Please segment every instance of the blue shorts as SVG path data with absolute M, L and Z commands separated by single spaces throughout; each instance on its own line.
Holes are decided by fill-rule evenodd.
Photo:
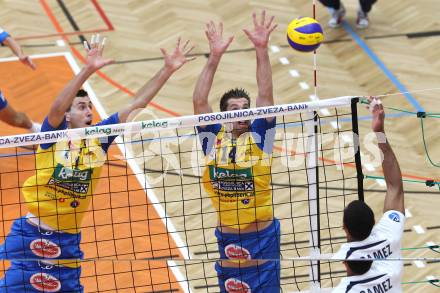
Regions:
M 0 92 L 0 110 L 4 109 L 7 105 L 8 104 L 7 101 L 3 95 L 1 91 Z
M 6 271 L 4 277 L 0 281 L 0 292 L 80 292 L 84 292 L 83 286 L 80 283 L 81 268 L 70 268 L 59 266 L 48 265 L 39 261 L 12 261 L 10 266 Z
M 216 263 L 215 268 L 217 272 L 219 284 L 220 292 L 235 292 L 270 293 L 280 293 L 280 261 L 266 261 L 263 265 L 241 268 L 235 268 L 223 267 Z
M 221 259 L 231 259 L 235 260 L 242 259 L 263 259 L 280 260 L 280 224 L 278 219 L 274 218 L 271 225 L 260 231 L 240 234 L 222 233 L 217 227 L 215 234 L 218 242 L 218 246 Z
M 65 233 L 53 231 L 47 231 L 28 223 L 25 217 L 22 217 L 14 221 L 10 233 L 6 236 L 6 240 L 0 247 L 0 259 L 49 259 L 83 259 L 83 254 L 80 249 L 81 235 L 80 233 L 76 234 Z

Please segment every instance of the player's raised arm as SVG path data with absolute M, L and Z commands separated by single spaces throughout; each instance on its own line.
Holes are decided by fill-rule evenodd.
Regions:
M 201 73 L 196 84 L 193 95 L 193 100 L 194 114 L 203 114 L 212 112 L 212 108 L 209 104 L 208 99 L 209 93 L 212 86 L 214 76 L 221 58 L 224 53 L 235 37 L 231 36 L 225 39 L 223 37 L 223 24 L 220 22 L 217 27 L 212 20 L 210 22 L 206 24 L 206 28 L 205 33 L 209 42 L 210 52 L 208 60 Z
M 182 44 L 180 36 L 179 38 L 176 47 L 172 53 L 168 53 L 165 49 L 161 48 L 164 59 L 164 65 L 136 94 L 134 102 L 124 109 L 119 112 L 119 119 L 121 123 L 125 122 L 130 114 L 135 110 L 146 107 L 148 104 L 156 95 L 173 73 L 183 66 L 187 62 L 195 59 L 195 57 L 188 57 L 188 54 L 195 48 L 189 44 L 189 40 Z
M 257 107 L 271 106 L 274 104 L 273 95 L 272 70 L 268 53 L 268 44 L 270 35 L 277 26 L 277 24 L 273 24 L 274 16 L 271 16 L 270 19 L 266 19 L 266 12 L 264 9 L 261 14 L 261 19 L 257 21 L 257 17 L 255 13 L 252 14 L 253 19 L 254 29 L 252 30 L 243 29 L 243 30 L 249 39 L 254 45 L 256 51 L 257 67 L 256 74 L 258 89 L 258 94 L 256 102 Z
M 104 59 L 102 55 L 103 53 L 105 42 L 105 37 L 101 42 L 98 35 L 92 37 L 90 45 L 84 44 L 87 54 L 86 64 L 81 70 L 64 88 L 52 105 L 48 115 L 48 122 L 52 127 L 57 128 L 63 121 L 65 112 L 69 109 L 76 94 L 86 80 L 95 72 L 101 68 L 113 62 L 113 59 Z
M 369 97 L 370 107 L 373 116 L 372 125 L 372 130 L 378 135 L 378 145 L 383 155 L 382 166 L 387 187 L 387 191 L 384 203 L 384 212 L 391 210 L 395 210 L 404 214 L 404 195 L 401 171 L 396 157 L 391 147 L 386 138 L 384 128 L 384 120 L 385 116 L 383 107 L 379 98 Z
M 24 54 L 22 49 L 20 45 L 16 42 L 16 40 L 5 31 L 0 28 L 0 42 L 4 44 L 10 48 L 12 52 L 16 55 L 23 64 L 28 66 L 32 69 L 35 70 L 36 66 L 33 62 L 30 57 Z

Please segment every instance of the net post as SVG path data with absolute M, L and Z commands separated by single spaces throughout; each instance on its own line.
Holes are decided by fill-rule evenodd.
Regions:
M 360 144 L 359 133 L 358 122 L 357 105 L 359 101 L 359 97 L 351 99 L 352 124 L 353 136 L 353 141 L 355 153 L 355 162 L 357 175 L 358 191 L 358 199 L 364 202 L 364 196 L 363 181 L 364 177 L 362 169 L 360 149 Z
M 307 121 L 306 123 L 308 140 L 307 143 L 307 164 L 308 192 L 308 196 L 310 228 L 310 257 L 314 259 L 310 261 L 310 270 L 309 275 L 311 286 L 310 285 L 311 292 L 313 292 L 320 288 L 320 261 L 316 260 L 320 254 L 320 231 L 319 208 L 319 180 L 318 157 L 318 115 L 316 111 L 307 113 Z

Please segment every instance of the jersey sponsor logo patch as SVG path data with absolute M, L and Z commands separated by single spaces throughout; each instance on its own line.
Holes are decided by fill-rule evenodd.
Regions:
M 90 181 L 91 179 L 92 169 L 87 169 L 83 170 L 73 169 L 65 167 L 58 163 L 54 171 L 53 176 L 56 179 L 60 181 Z
M 238 260 L 251 259 L 251 253 L 247 249 L 235 244 L 230 244 L 225 247 L 225 252 L 226 256 L 230 259 Z
M 39 291 L 44 292 L 58 292 L 61 288 L 61 282 L 55 277 L 49 274 L 45 273 L 36 273 L 30 277 L 30 283 L 32 287 Z
M 245 180 L 251 178 L 252 178 L 252 173 L 251 168 L 235 169 L 228 169 L 216 167 L 212 165 L 209 166 L 210 176 L 211 180 L 232 180 L 230 181 L 239 180 Z
M 33 240 L 30 244 L 30 248 L 34 254 L 40 257 L 47 258 L 55 258 L 60 256 L 61 254 L 61 248 L 55 243 L 47 239 L 35 239 L 37 240 Z
M 252 292 L 250 286 L 245 282 L 234 278 L 230 278 L 225 281 L 225 288 L 227 292 L 236 293 L 250 293 Z
M 400 217 L 398 213 L 394 212 L 391 213 L 387 216 L 392 220 L 396 222 L 400 222 Z
M 75 169 L 71 169 L 58 164 L 55 169 L 52 175 L 47 184 L 62 188 L 71 191 L 80 195 L 80 197 L 82 193 L 84 195 L 88 193 L 89 189 L 92 172 L 92 169 L 81 170 Z
M 249 191 L 251 192 L 255 190 L 253 177 L 251 168 L 235 169 L 229 169 L 221 168 L 210 165 L 209 168 L 209 174 L 211 182 L 213 188 L 219 191 L 230 192 L 244 192 Z

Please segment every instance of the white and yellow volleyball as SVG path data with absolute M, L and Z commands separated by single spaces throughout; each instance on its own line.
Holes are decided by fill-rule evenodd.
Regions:
M 289 45 L 294 49 L 298 51 L 305 52 L 310 52 L 316 50 L 324 40 L 324 36 L 323 31 L 321 26 L 315 19 L 308 17 L 303 17 L 291 21 L 287 28 L 287 37 Z

